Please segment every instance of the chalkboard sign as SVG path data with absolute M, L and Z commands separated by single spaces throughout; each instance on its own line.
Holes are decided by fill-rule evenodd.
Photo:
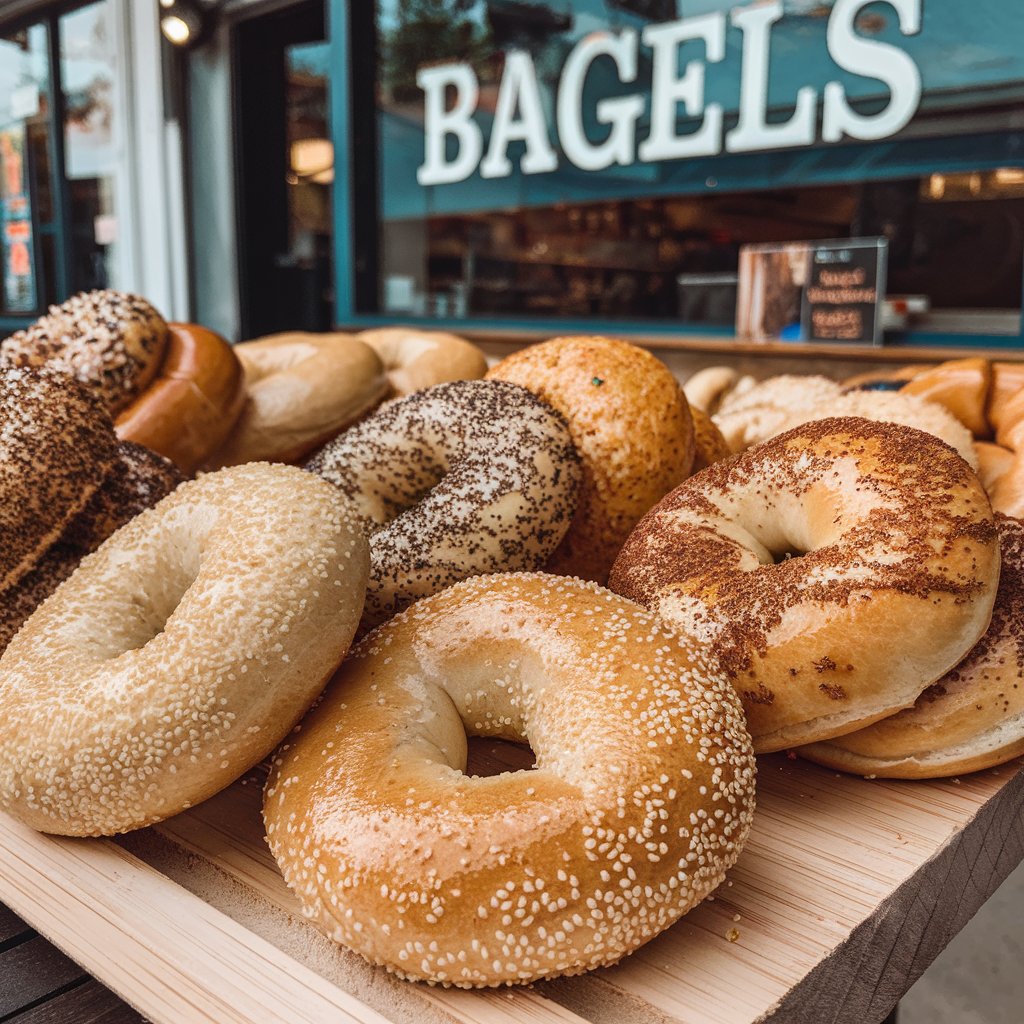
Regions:
M 752 341 L 856 342 L 881 344 L 881 309 L 885 297 L 887 242 L 886 238 L 868 238 L 775 243 L 743 246 L 740 254 L 736 325 L 739 339 Z
M 803 297 L 801 334 L 804 340 L 827 342 L 864 342 L 881 343 L 881 308 L 885 293 L 887 242 L 883 237 L 813 245 L 810 251 L 808 277 Z

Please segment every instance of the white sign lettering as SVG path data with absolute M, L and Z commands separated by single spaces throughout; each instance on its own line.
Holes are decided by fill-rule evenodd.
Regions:
M 635 30 L 593 32 L 580 39 L 565 60 L 558 83 L 553 126 L 561 152 L 572 165 L 587 171 L 677 159 L 812 145 L 816 142 L 818 90 L 810 84 L 797 89 L 792 116 L 781 122 L 767 119 L 772 27 L 783 17 L 783 0 L 764 1 L 732 9 L 728 22 L 742 34 L 738 123 L 725 133 L 722 104 L 705 102 L 706 70 L 726 58 L 726 16 L 722 11 L 646 26 L 639 38 Z M 483 178 L 500 178 L 514 173 L 509 144 L 524 143 L 518 169 L 525 175 L 557 170 L 558 156 L 545 116 L 543 94 L 532 57 L 524 51 L 507 52 L 488 141 L 476 119 L 480 83 L 468 63 L 452 63 L 419 69 L 416 82 L 424 93 L 424 162 L 417 170 L 417 181 L 423 186 L 462 182 L 478 169 Z M 858 13 L 872 0 L 835 0 L 827 25 L 826 44 L 829 57 L 844 71 L 881 82 L 890 95 L 882 111 L 868 115 L 853 110 L 841 81 L 830 81 L 823 86 L 821 140 L 829 144 L 849 139 L 876 140 L 896 134 L 913 118 L 921 99 L 921 73 L 909 54 L 892 44 L 859 36 L 855 30 Z M 584 88 L 595 60 L 610 59 L 623 86 L 637 82 L 640 42 L 651 51 L 652 72 L 649 99 L 644 91 L 597 99 L 592 119 L 609 130 L 602 142 L 590 141 L 584 127 Z M 922 0 L 887 0 L 897 12 L 902 35 L 920 33 Z M 649 102 L 650 124 L 647 137 L 637 142 L 637 128 Z M 679 133 L 680 112 L 698 124 L 692 131 Z M 448 106 L 449 89 L 455 100 Z

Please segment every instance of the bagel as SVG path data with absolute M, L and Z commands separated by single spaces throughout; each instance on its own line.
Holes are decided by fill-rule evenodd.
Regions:
M 854 391 L 834 396 L 824 401 L 803 406 L 793 411 L 770 432 L 770 437 L 814 420 L 836 417 L 857 417 L 880 422 L 888 422 L 916 428 L 936 436 L 954 448 L 973 470 L 977 468 L 977 456 L 970 432 L 958 419 L 943 406 L 914 395 L 902 392 L 868 391 Z
M 353 514 L 335 489 L 297 468 L 256 464 L 207 475 L 185 485 L 114 533 L 35 611 L 0 657 L 0 808 L 36 830 L 67 835 L 110 835 L 152 824 L 209 797 L 269 754 L 298 721 L 346 653 L 361 611 L 368 561 L 367 546 Z
M 400 327 L 389 327 L 360 331 L 355 337 L 374 349 L 384 365 L 393 395 L 402 396 L 448 381 L 478 379 L 483 377 L 487 369 L 487 361 L 482 351 L 465 339 L 446 332 Z
M 183 479 L 174 465 L 163 457 L 131 442 L 122 442 L 118 447 L 117 458 L 112 469 L 81 512 L 72 520 L 58 541 L 49 548 L 17 583 L 0 594 L 0 655 L 32 611 L 72 573 L 84 556 L 94 550 L 119 527 L 169 494 Z
M 110 417 L 99 398 L 59 369 L 33 369 L 0 366 L 0 536 L 0 593 L 18 582 L 58 537 L 98 489 L 116 460 L 117 443 Z
M 690 407 L 693 422 L 695 454 L 692 469 L 694 473 L 716 462 L 729 457 L 731 452 L 722 434 L 708 415 L 696 407 Z
M 976 437 L 981 438 L 988 436 L 989 430 L 986 408 L 992 380 L 992 368 L 988 360 L 978 357 L 949 361 L 936 368 L 923 370 L 902 386 L 901 393 L 914 395 L 942 406 Z
M 683 385 L 683 390 L 691 409 L 697 409 L 709 415 L 716 411 L 723 397 L 735 387 L 740 379 L 738 372 L 731 367 L 721 366 L 704 367 L 689 377 Z
M 59 306 L 51 306 L 47 314 L 25 329 L 0 342 L 0 358 L 13 365 L 38 367 L 51 363 L 69 373 L 101 395 L 112 416 L 116 415 L 141 393 L 157 373 L 167 344 L 168 327 L 160 315 L 144 298 L 110 289 L 77 294 Z
M 821 376 L 779 375 L 743 388 L 737 387 L 723 397 L 712 419 L 732 451 L 739 451 L 764 441 L 784 428 L 784 424 L 800 410 L 818 405 L 826 405 L 841 394 L 841 388 L 831 379 Z
M 403 977 L 463 987 L 524 983 L 615 963 L 666 928 L 718 886 L 744 846 L 753 814 L 755 765 L 741 710 L 726 681 L 711 671 L 694 645 L 664 632 L 647 612 L 590 583 L 538 573 L 471 579 L 415 605 L 364 639 L 336 676 L 321 703 L 276 755 L 265 792 L 264 815 L 269 846 L 307 916 L 331 938 Z M 466 734 L 528 740 L 536 756 L 537 769 L 481 778 L 466 776 Z
M 921 694 L 914 706 L 864 729 L 798 750 L 802 756 L 825 766 L 857 774 L 893 778 L 932 778 L 966 773 L 992 767 L 1024 753 L 1024 523 L 997 514 L 1002 556 L 1002 569 L 991 623 L 986 633 L 964 660 Z
M 365 414 L 386 396 L 388 384 L 382 363 L 372 348 L 345 335 L 320 335 L 295 332 L 270 336 L 234 346 L 244 368 L 247 396 L 241 416 L 231 436 L 211 461 L 211 466 L 229 466 L 258 460 L 297 462 Z
M 757 752 L 778 750 L 847 733 L 912 705 L 923 690 L 955 665 L 983 635 L 990 619 L 999 573 L 998 540 L 989 502 L 975 474 L 952 449 L 931 434 L 894 424 L 851 418 L 811 422 L 707 469 L 678 488 L 641 521 L 616 560 L 610 588 L 649 607 L 671 626 L 706 642 L 741 695 Z
M 377 625 L 412 601 L 474 574 L 540 567 L 568 529 L 579 487 L 579 460 L 562 417 L 525 388 L 502 381 L 463 381 L 444 384 L 395 400 L 321 450 L 305 467 L 336 485 L 359 511 L 370 534 L 371 572 L 362 627 Z
M 530 389 L 564 416 L 583 465 L 579 504 L 569 530 L 547 564 L 549 571 L 605 582 L 614 557 L 639 518 L 665 494 L 690 474 L 694 456 L 693 423 L 685 396 L 669 369 L 649 352 L 627 342 L 601 337 L 568 337 L 554 339 L 513 353 L 488 371 L 487 379 L 510 381 Z
M 1013 452 L 994 443 L 983 441 L 975 441 L 973 446 L 978 465 L 978 476 L 991 498 L 998 483 L 1007 473 L 1016 458 Z
M 170 323 L 167 352 L 157 376 L 141 395 L 116 418 L 115 429 L 122 440 L 136 442 L 167 457 L 186 475 L 194 473 L 225 440 L 238 418 L 245 400 L 244 382 L 241 365 L 226 341 L 215 333 L 197 325 Z
M 930 365 L 910 364 L 896 369 L 884 370 L 871 370 L 845 379 L 842 383 L 843 391 L 862 390 L 879 390 L 883 391 L 898 390 L 907 382 L 926 369 L 930 369 Z

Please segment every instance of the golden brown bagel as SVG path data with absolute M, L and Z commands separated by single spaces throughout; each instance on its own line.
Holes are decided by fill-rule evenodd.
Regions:
M 732 454 L 721 432 L 707 414 L 692 405 L 690 411 L 693 419 L 694 431 L 695 455 L 692 469 L 694 473 L 712 464 L 728 457 Z
M 553 339 L 513 353 L 488 371 L 487 378 L 508 380 L 530 389 L 564 416 L 582 461 L 583 477 L 578 507 L 569 530 L 546 566 L 550 571 L 604 582 L 617 551 L 643 513 L 690 473 L 694 456 L 693 423 L 684 393 L 667 367 L 648 351 L 623 341 L 601 337 L 567 337 Z
M 403 327 L 387 327 L 362 331 L 354 336 L 375 350 L 383 363 L 394 395 L 403 396 L 441 383 L 482 378 L 487 370 L 487 361 L 482 351 L 465 339 L 446 332 Z
M 225 444 L 213 455 L 210 466 L 224 466 L 259 461 L 297 462 L 360 418 L 387 396 L 388 384 L 380 359 L 370 347 L 347 335 L 292 332 L 241 343 L 234 348 L 244 368 L 247 396 L 239 421 Z
M 869 389 L 876 385 L 899 385 L 909 380 L 930 366 L 919 364 L 913 364 L 890 370 L 873 370 L 858 374 L 845 379 L 842 383 L 843 390 Z
M 998 765 L 1024 752 L 1024 524 L 1005 516 L 996 516 L 1001 539 L 1002 569 L 991 624 L 983 637 L 962 662 L 923 692 L 914 706 L 859 731 L 799 749 L 802 755 L 825 766 L 863 775 L 893 778 L 931 778 L 960 774 Z
M 901 388 L 902 393 L 915 395 L 943 406 L 978 438 L 987 437 L 989 430 L 986 409 L 992 376 L 992 368 L 988 360 L 978 357 L 947 361 L 937 367 L 918 373 Z
M 987 630 L 999 574 L 998 540 L 989 502 L 976 476 L 954 450 L 930 434 L 894 424 L 849 418 L 814 421 L 711 467 L 687 481 L 643 518 L 620 553 L 610 577 L 610 588 L 649 607 L 671 626 L 706 643 L 742 697 L 757 751 L 765 752 L 841 735 L 912 705 L 922 691 L 959 661 Z
M 1006 475 L 1014 460 L 1015 456 L 1013 452 L 1008 449 L 994 443 L 985 441 L 975 441 L 973 446 L 978 463 L 977 473 L 984 487 L 991 497 L 999 481 Z
M 215 333 L 195 324 L 174 323 L 169 325 L 169 341 L 166 355 L 156 378 L 144 392 L 116 418 L 116 429 L 119 439 L 138 443 L 169 458 L 185 475 L 191 475 L 223 443 L 237 420 L 245 398 L 241 365 L 226 341 Z
M 0 808 L 37 830 L 68 835 L 116 834 L 161 820 L 209 797 L 269 754 L 298 721 L 346 653 L 361 612 L 368 569 L 368 547 L 351 510 L 332 485 L 294 467 L 254 464 L 205 475 L 185 485 L 117 531 L 34 612 L 0 658 Z
M 749 831 L 754 801 L 754 760 L 739 704 L 725 680 L 710 669 L 694 643 L 664 631 L 648 612 L 590 583 L 540 574 L 506 574 L 471 579 L 421 601 L 365 638 L 342 667 L 321 702 L 277 754 L 265 794 L 264 816 L 270 848 L 307 916 L 330 937 L 404 977 L 463 987 L 524 983 L 614 963 L 656 935 L 710 893 L 738 857 Z M 537 769 L 480 778 L 465 775 L 467 734 L 530 741 Z

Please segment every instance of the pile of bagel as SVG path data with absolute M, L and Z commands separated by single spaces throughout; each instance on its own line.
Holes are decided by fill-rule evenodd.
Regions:
M 0 520 L 10 541 L 0 558 L 0 809 L 46 833 L 105 836 L 154 824 L 207 798 L 270 757 L 263 812 L 268 843 L 304 914 L 333 939 L 402 977 L 464 987 L 525 983 L 616 963 L 709 896 L 741 853 L 754 816 L 755 754 L 779 751 L 866 776 L 921 778 L 978 770 L 1024 753 L 1024 526 L 1016 519 L 1018 368 L 965 360 L 882 382 L 789 377 L 757 382 L 713 366 L 681 384 L 651 352 L 609 337 L 555 337 L 489 365 L 480 349 L 451 334 L 393 327 L 356 334 L 284 334 L 231 346 L 197 325 L 167 324 L 143 298 L 102 291 L 79 296 L 0 344 Z M 532 747 L 534 771 L 467 776 L 467 736 L 500 737 Z

